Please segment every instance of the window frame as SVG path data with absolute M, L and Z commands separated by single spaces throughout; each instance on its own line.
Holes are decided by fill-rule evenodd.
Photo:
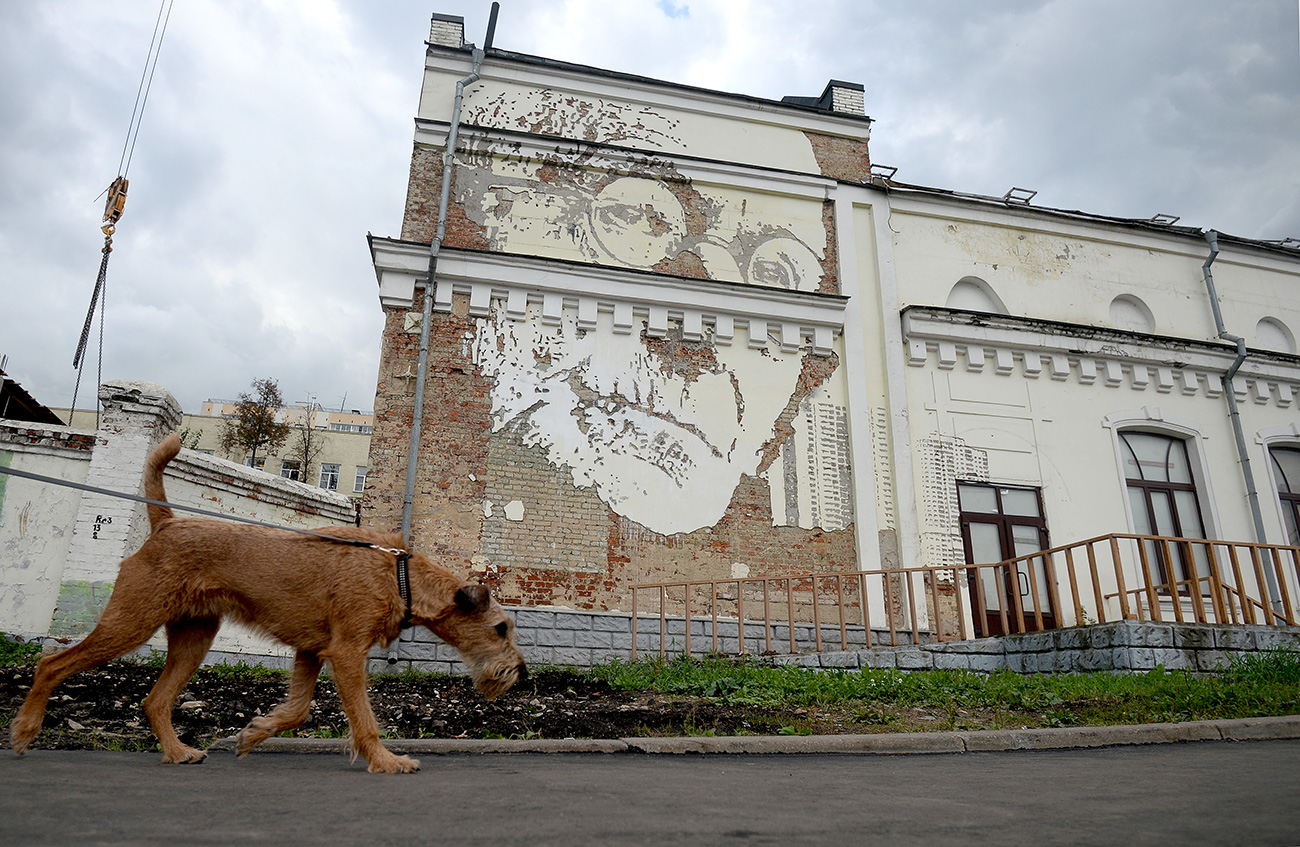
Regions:
M 1000 546 L 1003 553 L 1011 552 L 1003 560 L 1016 557 L 1014 526 L 1029 527 L 1037 529 L 1040 550 L 1050 549 L 1050 544 L 1042 487 L 994 483 L 989 481 L 957 479 L 956 484 L 959 530 L 962 541 L 964 561 L 968 564 L 993 564 L 989 563 L 973 563 L 973 539 L 967 527 L 973 523 L 997 526 Z M 1026 608 L 1019 591 L 1012 591 L 1012 581 L 1009 571 L 1003 575 L 1009 608 L 1005 610 L 1011 630 L 1016 633 L 1022 613 L 1028 631 L 1033 631 L 1036 623 L 1032 608 Z M 964 511 L 961 504 L 961 490 L 963 486 L 991 489 L 995 493 L 997 513 Z M 1035 495 L 1038 515 L 1034 516 L 1008 514 L 1004 509 L 1003 492 L 1008 490 L 1031 492 Z M 1000 621 L 994 622 L 989 598 L 985 598 L 986 620 L 979 620 L 979 614 L 973 614 L 977 637 L 1007 633 L 992 631 L 1001 628 Z M 1053 608 L 1051 586 L 1039 586 L 1040 591 L 1046 590 L 1048 608 L 1038 610 L 1044 619 L 1044 629 L 1055 628 L 1059 619 L 1059 610 Z M 981 578 L 976 571 L 971 571 L 969 590 L 973 609 L 977 590 L 973 581 Z M 1022 564 L 1016 567 L 1018 583 L 1020 573 L 1026 566 Z M 1035 567 L 1032 560 L 1027 567 Z

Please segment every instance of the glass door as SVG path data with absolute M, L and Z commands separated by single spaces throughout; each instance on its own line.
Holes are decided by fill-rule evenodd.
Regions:
M 1040 493 L 1037 489 L 1013 488 L 974 483 L 958 483 L 958 491 L 965 556 L 967 564 L 992 564 L 1040 551 L 1048 546 L 1046 525 L 1042 513 Z M 1037 630 L 1040 615 L 1045 629 L 1057 626 L 1046 564 L 1040 557 L 1000 568 L 980 568 L 978 582 L 973 575 L 968 585 L 977 635 L 983 636 Z M 1005 628 L 1002 622 L 1004 611 L 1008 620 Z

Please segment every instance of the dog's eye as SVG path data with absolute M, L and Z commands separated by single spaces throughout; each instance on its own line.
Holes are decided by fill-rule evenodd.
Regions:
M 504 621 L 496 625 L 496 630 L 501 637 L 506 637 L 508 633 L 508 624 Z

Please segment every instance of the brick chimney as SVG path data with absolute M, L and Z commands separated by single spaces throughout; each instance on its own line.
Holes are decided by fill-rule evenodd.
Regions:
M 865 116 L 864 88 L 862 84 L 831 79 L 819 97 L 784 96 L 781 102 L 818 109 L 822 111 Z
M 465 46 L 464 37 L 464 18 L 460 16 L 449 15 L 434 13 L 432 17 L 429 43 L 458 49 Z

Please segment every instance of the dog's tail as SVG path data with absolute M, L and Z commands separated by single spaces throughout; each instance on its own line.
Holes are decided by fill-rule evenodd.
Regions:
M 152 451 L 146 463 L 144 475 L 144 494 L 148 499 L 166 502 L 166 495 L 163 483 L 163 472 L 165 468 L 181 449 L 180 435 L 174 433 Z M 146 505 L 152 531 L 156 531 L 162 522 L 174 516 L 173 510 L 165 506 L 151 503 Z

